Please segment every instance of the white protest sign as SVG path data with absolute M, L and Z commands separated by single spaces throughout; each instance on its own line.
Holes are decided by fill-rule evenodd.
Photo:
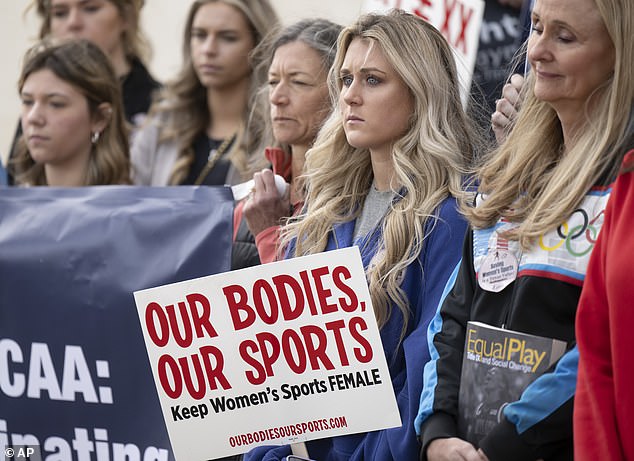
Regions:
M 401 422 L 374 314 L 358 248 L 353 247 L 210 276 L 136 292 L 135 299 L 154 378 L 175 457 L 179 461 L 198 461 L 245 452 L 258 445 L 278 445 L 400 426 Z
M 469 92 L 478 49 L 480 29 L 484 12 L 485 4 L 484 0 L 364 0 L 362 6 L 362 12 L 385 12 L 393 8 L 398 8 L 421 17 L 439 30 L 453 49 L 459 76 L 462 94 L 464 103 Z

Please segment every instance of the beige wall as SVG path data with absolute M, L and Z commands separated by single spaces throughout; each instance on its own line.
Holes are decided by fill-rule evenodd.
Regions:
M 0 77 L 0 157 L 6 158 L 17 125 L 19 109 L 16 84 L 24 51 L 34 42 L 37 34 L 37 24 L 33 12 L 25 17 L 23 13 L 30 0 L 0 0 L 0 62 L 4 62 Z M 147 0 L 143 15 L 144 28 L 153 44 L 154 54 L 150 67 L 157 78 L 164 80 L 174 75 L 180 63 L 180 53 L 183 21 L 192 0 Z M 271 0 L 285 24 L 307 17 L 324 17 L 343 24 L 347 24 L 356 18 L 363 0 Z

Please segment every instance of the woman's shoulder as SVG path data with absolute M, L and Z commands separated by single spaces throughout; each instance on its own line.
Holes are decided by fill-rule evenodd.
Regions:
M 133 167 L 133 179 L 135 184 L 140 185 L 167 185 L 172 168 L 178 154 L 178 146 L 175 140 L 168 140 L 160 141 L 160 124 L 155 118 L 151 118 L 146 121 L 142 127 L 133 134 L 130 152 L 130 156 Z
M 465 233 L 468 227 L 466 219 L 459 210 L 459 200 L 453 196 L 449 196 L 442 201 L 438 206 L 434 214 L 434 219 L 427 220 L 425 227 L 427 253 L 431 248 L 448 249 L 447 245 L 453 245 L 457 242 L 462 242 Z
M 132 91 L 136 90 L 137 91 L 141 90 L 149 93 L 150 92 L 160 88 L 160 84 L 151 74 L 147 68 L 140 59 L 134 58 L 131 63 L 130 71 L 125 78 L 123 82 L 123 88 Z
M 162 126 L 160 121 L 154 117 L 147 119 L 144 125 L 133 133 L 131 145 L 131 155 L 147 155 L 149 151 L 153 155 L 162 152 L 164 156 L 167 153 L 172 154 L 178 152 L 178 145 L 176 139 L 161 139 L 161 134 Z
M 155 92 L 160 88 L 160 85 L 152 76 L 140 60 L 133 59 L 130 71 L 122 82 L 122 95 L 127 119 L 135 125 L 141 124 L 151 106 Z
M 436 210 L 436 216 L 442 221 L 450 223 L 465 223 L 466 219 L 460 211 L 459 201 L 456 197 L 448 196 L 439 204 Z
M 140 146 L 148 145 L 148 143 L 157 144 L 160 130 L 160 121 L 155 115 L 146 117 L 142 125 L 135 129 L 132 134 L 131 141 L 131 150 L 133 151 Z
M 634 148 L 630 149 L 624 156 L 621 166 L 621 175 L 625 174 L 629 174 L 631 176 L 632 173 L 634 173 Z

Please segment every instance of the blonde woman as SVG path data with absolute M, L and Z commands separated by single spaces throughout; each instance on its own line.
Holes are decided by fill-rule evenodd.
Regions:
M 402 422 L 397 428 L 312 441 L 307 443 L 310 458 L 318 460 L 408 460 L 418 458 L 419 445 L 412 427 L 422 384 L 421 371 L 429 356 L 425 343 L 426 327 L 434 313 L 444 285 L 458 259 L 466 224 L 458 213 L 456 197 L 461 195 L 462 173 L 472 156 L 472 140 L 461 105 L 455 67 L 450 48 L 438 31 L 418 17 L 394 9 L 389 15 L 367 14 L 341 32 L 337 44 L 337 54 L 329 75 L 330 91 L 338 107 L 325 123 L 306 159 L 306 210 L 282 229 L 282 244 L 288 247 L 288 257 L 311 254 L 356 245 L 360 247 Z M 260 447 L 245 456 L 245 460 L 282 459 L 290 453 L 289 447 Z
M 627 124 L 634 97 L 634 84 L 631 79 L 634 54 L 631 39 L 634 29 L 634 8 L 631 0 L 536 0 L 532 14 L 533 30 L 528 42 L 528 59 L 532 68 L 522 89 L 522 106 L 506 141 L 489 158 L 478 174 L 480 186 L 475 206 L 465 207 L 471 228 L 466 241 L 462 261 L 429 332 L 430 348 L 435 359 L 425 367 L 425 384 L 416 425 L 421 432 L 423 460 L 573 460 L 573 404 L 576 383 L 578 354 L 575 345 L 575 314 L 590 255 L 604 220 L 604 210 L 623 152 Z M 556 364 L 505 406 L 493 428 L 481 433 L 478 441 L 464 441 L 457 432 L 458 394 L 466 325 L 469 320 L 565 341 L 569 349 Z M 506 277 L 496 280 L 489 276 L 493 264 L 504 266 Z
M 85 40 L 74 40 L 55 45 L 45 43 L 39 44 L 27 53 L 19 81 L 19 88 L 22 105 L 21 121 L 22 133 L 16 145 L 16 154 L 9 165 L 18 185 L 31 186 L 41 185 L 70 187 L 78 186 L 128 184 L 130 171 L 128 152 L 128 133 L 125 123 L 119 83 L 109 60 L 97 46 Z
M 259 143 L 258 133 L 262 131 L 255 121 L 247 126 L 246 122 L 255 91 L 264 80 L 255 76 L 253 70 L 255 63 L 250 62 L 249 53 L 277 23 L 277 17 L 268 0 L 253 1 L 245 0 L 195 0 L 190 9 L 186 21 L 183 49 L 183 66 L 178 76 L 163 89 L 158 100 L 152 107 L 148 123 L 135 138 L 132 149 L 135 184 L 158 186 L 186 184 L 202 184 L 211 185 L 234 184 L 249 179 L 253 174 L 250 155 Z

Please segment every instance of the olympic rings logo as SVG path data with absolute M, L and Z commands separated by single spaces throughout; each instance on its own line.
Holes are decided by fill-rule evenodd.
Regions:
M 578 257 L 582 257 L 590 253 L 596 242 L 600 228 L 594 224 L 604 215 L 604 209 L 591 220 L 585 210 L 578 208 L 573 213 L 571 218 L 578 214 L 582 217 L 583 223 L 570 228 L 567 220 L 557 228 L 557 234 L 560 238 L 558 242 L 551 246 L 546 245 L 542 234 L 539 239 L 539 245 L 542 250 L 549 252 L 554 251 L 565 245 L 565 249 L 573 256 Z M 588 246 L 580 251 L 573 247 L 573 242 L 578 240 L 584 236 L 587 243 L 588 241 Z

